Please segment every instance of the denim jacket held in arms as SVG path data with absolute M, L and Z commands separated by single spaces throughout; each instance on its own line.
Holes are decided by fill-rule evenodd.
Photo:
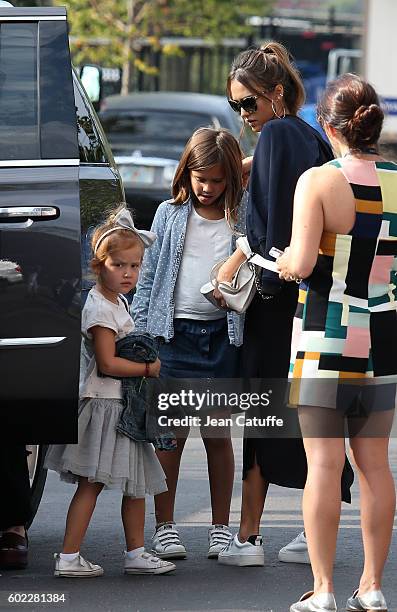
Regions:
M 118 432 L 137 442 L 147 442 L 151 443 L 160 450 L 176 450 L 176 441 L 173 432 L 159 426 L 154 407 L 150 402 L 147 391 L 145 377 L 122 377 L 121 382 L 124 407 L 120 415 L 116 428 Z M 116 342 L 116 356 L 138 363 L 152 363 L 157 359 L 160 341 L 147 334 L 141 334 L 133 332 Z
M 188 217 L 193 205 L 190 197 L 186 202 L 180 205 L 173 205 L 171 199 L 162 203 L 157 210 L 151 229 L 157 235 L 157 239 L 150 248 L 146 249 L 135 294 L 132 302 L 131 311 L 137 331 L 146 331 L 155 336 L 162 336 L 168 343 L 174 334 L 173 324 L 175 307 L 174 292 L 183 252 Z M 231 344 L 239 346 L 243 343 L 244 316 L 233 312 L 227 313 L 229 339 Z M 247 193 L 245 192 L 238 209 L 238 216 L 230 243 L 229 255 L 236 249 L 236 238 L 245 234 L 245 221 L 247 201 Z

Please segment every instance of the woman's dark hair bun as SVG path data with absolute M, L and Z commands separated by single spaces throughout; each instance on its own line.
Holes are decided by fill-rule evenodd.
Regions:
M 384 116 L 377 94 L 373 87 L 355 74 L 345 74 L 328 84 L 326 89 L 318 105 L 318 117 L 321 123 L 326 123 L 338 130 L 345 139 L 352 150 L 359 150 L 377 143 L 382 127 Z
M 371 104 L 368 106 L 361 105 L 355 112 L 352 118 L 349 122 L 349 127 L 354 130 L 355 129 L 361 129 L 370 126 L 373 121 L 377 119 L 381 114 L 383 117 L 383 113 L 380 107 L 376 104 Z
M 381 107 L 377 104 L 370 104 L 369 106 L 361 105 L 355 112 L 352 118 L 348 123 L 346 136 L 348 141 L 354 146 L 363 143 L 371 144 L 378 140 L 380 131 L 378 126 L 382 124 L 384 115 Z

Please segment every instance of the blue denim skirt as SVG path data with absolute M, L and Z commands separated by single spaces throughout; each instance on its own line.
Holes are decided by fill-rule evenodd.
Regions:
M 239 376 L 239 363 L 240 349 L 230 344 L 226 317 L 215 320 L 174 319 L 174 335 L 170 342 L 161 345 L 159 357 L 161 361 L 160 377 L 181 378 L 234 378 Z

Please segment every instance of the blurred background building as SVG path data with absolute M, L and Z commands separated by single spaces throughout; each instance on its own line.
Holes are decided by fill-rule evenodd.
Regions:
M 277 40 L 285 44 L 295 59 L 306 84 L 308 102 L 316 102 L 318 90 L 324 86 L 330 50 L 338 48 L 351 49 L 361 48 L 366 0 L 254 0 L 236 3 L 219 0 L 219 12 L 223 12 L 223 35 L 217 36 L 216 19 L 222 25 L 222 19 L 215 15 L 207 33 L 199 21 L 199 14 L 188 14 L 189 3 L 183 3 L 185 26 L 179 27 L 169 19 L 171 7 L 177 5 L 179 1 L 156 0 L 149 2 L 141 0 L 13 0 L 16 6 L 59 4 L 68 6 L 73 62 L 78 65 L 90 63 L 100 65 L 103 69 L 104 95 L 130 91 L 188 91 L 224 95 L 225 83 L 232 59 L 241 50 L 269 39 Z M 156 9 L 149 18 L 154 23 L 139 22 L 140 14 L 150 5 Z M 206 9 L 206 3 L 212 11 L 214 4 L 201 0 L 204 17 L 201 22 L 210 21 Z M 130 62 L 125 61 L 126 45 L 130 47 Z M 124 50 L 118 54 L 114 50 L 124 46 Z M 128 42 L 128 30 L 132 33 Z
M 154 49 L 149 41 L 142 40 L 138 54 L 141 61 L 158 69 L 156 75 L 148 74 L 142 71 L 136 73 L 133 91 L 192 91 L 224 95 L 225 81 L 231 62 L 238 52 L 248 47 L 261 45 L 263 41 L 270 39 L 282 42 L 294 57 L 305 82 L 308 102 L 316 102 L 318 89 L 324 87 L 330 50 L 338 48 L 351 49 L 360 48 L 364 21 L 364 0 L 343 1 L 327 0 L 276 0 L 270 14 L 263 17 L 252 15 L 247 17 L 248 33 L 244 36 L 223 38 L 220 42 L 202 38 L 165 36 L 160 39 L 162 47 L 176 45 L 181 51 L 176 54 L 164 54 L 158 49 Z M 120 89 L 119 73 L 105 71 L 104 76 L 108 93 L 117 93 Z

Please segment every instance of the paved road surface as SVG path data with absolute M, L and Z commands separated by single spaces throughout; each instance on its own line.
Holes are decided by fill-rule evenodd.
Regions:
M 69 612 L 107 611 L 112 612 L 198 612 L 215 610 L 219 612 L 243 612 L 257 610 L 263 612 L 288 612 L 290 604 L 312 585 L 310 566 L 278 563 L 277 550 L 302 529 L 301 491 L 271 487 L 262 526 L 265 543 L 266 564 L 264 568 L 238 568 L 218 565 L 216 561 L 207 559 L 207 530 L 210 523 L 209 496 L 204 450 L 200 439 L 194 438 L 188 441 L 184 456 L 177 503 L 177 521 L 189 554 L 187 560 L 177 562 L 177 571 L 171 575 L 147 577 L 122 575 L 122 559 L 123 541 L 119 511 L 120 497 L 116 492 L 104 492 L 101 496 L 82 551 L 87 558 L 103 565 L 106 573 L 104 577 L 90 580 L 56 579 L 52 577 L 53 565 L 52 553 L 60 549 L 67 504 L 73 493 L 73 486 L 61 482 L 53 472 L 49 474 L 42 504 L 30 531 L 31 547 L 31 561 L 28 569 L 22 572 L 4 572 L 0 580 L 0 592 L 17 591 L 68 592 L 70 599 L 65 609 Z M 335 574 L 336 593 L 339 606 L 343 611 L 346 598 L 358 582 L 361 563 L 361 544 L 357 489 L 355 485 L 353 506 L 344 505 L 339 536 Z M 385 571 L 384 592 L 392 605 L 388 612 L 397 612 L 397 545 L 394 537 L 391 555 Z M 231 514 L 231 524 L 234 529 L 238 526 L 241 495 L 240 477 L 241 463 L 241 440 L 235 440 L 237 471 Z M 148 543 L 154 525 L 153 504 L 148 504 L 146 535 Z M 394 475 L 397 476 L 397 441 L 393 440 L 391 453 Z M 41 610 L 46 609 L 21 605 L 16 609 Z M 59 609 L 51 605 L 50 610 Z

